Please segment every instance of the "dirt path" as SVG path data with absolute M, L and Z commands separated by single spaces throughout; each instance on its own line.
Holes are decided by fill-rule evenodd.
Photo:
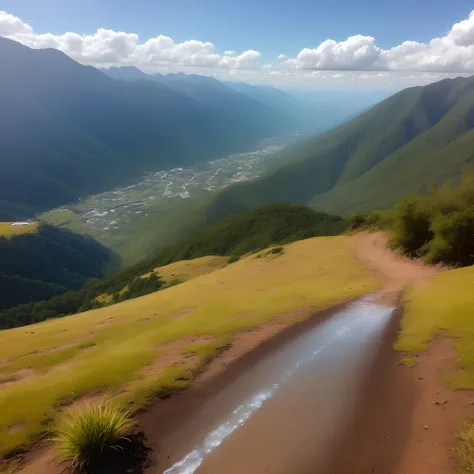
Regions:
M 458 356 L 449 338 L 442 335 L 432 342 L 426 352 L 418 355 L 418 363 L 413 369 L 396 363 L 400 356 L 392 351 L 381 358 L 376 371 L 368 382 L 366 398 L 361 404 L 361 419 L 356 420 L 348 436 L 342 442 L 339 450 L 349 454 L 350 463 L 334 460 L 329 472 L 345 474 L 361 474 L 367 472 L 389 474 L 452 474 L 456 473 L 453 452 L 465 416 L 472 413 L 473 393 L 468 391 L 454 392 L 445 388 L 442 383 L 442 377 L 458 368 Z M 386 237 L 382 232 L 358 235 L 356 255 L 385 282 L 381 292 L 381 299 L 391 303 L 397 300 L 403 291 L 409 287 L 422 288 L 441 268 L 426 266 L 422 262 L 407 259 L 386 248 Z M 387 464 L 387 458 L 392 460 L 391 466 Z M 384 418 L 382 423 L 376 419 Z M 385 378 L 382 384 L 380 377 Z
M 390 304 L 395 303 L 401 294 L 406 288 L 414 286 L 418 287 L 422 287 L 432 276 L 441 271 L 441 267 L 428 266 L 421 261 L 408 259 L 393 251 L 387 248 L 387 236 L 382 232 L 376 232 L 374 233 L 365 233 L 355 236 L 356 253 L 357 257 L 370 269 L 375 272 L 382 282 L 383 286 L 380 292 L 381 298 L 385 300 Z

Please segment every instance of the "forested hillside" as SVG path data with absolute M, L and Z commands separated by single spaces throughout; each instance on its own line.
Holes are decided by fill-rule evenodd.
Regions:
M 348 214 L 358 210 L 365 211 L 388 208 L 407 194 L 421 192 L 430 186 L 439 184 L 449 178 L 458 178 L 463 168 L 474 163 L 474 78 L 458 78 L 445 80 L 426 86 L 407 89 L 387 99 L 351 121 L 325 134 L 289 148 L 282 152 L 286 164 L 255 181 L 235 185 L 220 193 L 208 208 L 208 214 L 223 216 L 248 209 L 256 205 L 278 201 L 307 204 L 333 214 Z
M 262 138 L 279 134 L 294 128 L 291 119 L 261 103 L 228 88 L 231 93 L 232 101 L 223 102 L 223 97 L 207 92 L 198 97 L 160 83 L 148 81 L 129 82 L 114 80 L 96 69 L 80 65 L 58 50 L 33 50 L 11 40 L 0 38 L 0 60 L 3 66 L 0 78 L 0 144 L 0 219 L 12 220 L 74 200 L 80 196 L 107 189 L 142 175 L 147 170 L 164 169 L 245 150 Z M 218 109 L 211 100 L 218 101 L 224 105 Z
M 163 265 L 177 261 L 209 255 L 225 255 L 237 257 L 253 251 L 261 250 L 273 245 L 291 242 L 317 236 L 334 235 L 341 233 L 348 223 L 339 217 L 315 211 L 307 207 L 285 204 L 271 204 L 247 211 L 227 218 L 211 226 L 198 231 L 162 252 L 148 263 L 149 268 Z
M 45 225 L 40 225 L 37 231 L 9 237 L 0 237 L 0 309 L 5 309 L 25 302 L 44 300 L 68 290 L 79 290 L 88 280 L 102 278 L 107 270 L 112 270 L 116 268 L 117 262 L 113 254 L 91 238 L 86 237 L 64 230 Z

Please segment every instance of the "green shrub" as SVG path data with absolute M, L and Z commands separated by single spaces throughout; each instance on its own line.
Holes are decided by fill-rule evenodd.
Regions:
M 366 226 L 366 220 L 367 216 L 359 212 L 356 212 L 351 215 L 349 219 L 349 230 L 354 230 L 362 228 Z
M 228 265 L 229 264 L 239 261 L 237 260 L 240 260 L 240 257 L 236 255 L 232 255 L 232 257 L 231 255 L 227 261 Z
M 82 469 L 110 453 L 110 450 L 122 449 L 119 444 L 128 438 L 125 438 L 132 433 L 134 425 L 130 412 L 121 410 L 113 405 L 106 403 L 91 404 L 85 403 L 66 413 L 59 421 L 55 442 L 61 458 L 72 461 L 74 468 Z
M 394 214 L 392 210 L 387 210 L 383 211 L 371 211 L 366 217 L 366 221 L 365 226 L 370 229 L 377 230 L 390 229 L 393 225 L 394 218 Z
M 436 263 L 441 262 L 461 266 L 474 265 L 474 206 L 459 212 L 453 212 L 447 215 L 439 214 L 435 217 L 432 223 L 431 228 L 434 234 L 433 240 L 428 243 L 426 247 L 427 251 L 426 260 L 430 263 Z
M 163 284 L 163 280 L 162 282 L 154 272 L 148 278 L 144 278 L 140 277 L 136 278 L 129 283 L 127 289 L 120 296 L 118 300 L 120 302 L 139 297 L 155 292 L 162 288 Z
M 420 256 L 423 248 L 433 238 L 434 234 L 431 228 L 432 213 L 422 200 L 416 199 L 407 199 L 400 202 L 395 209 L 396 217 L 394 222 L 393 233 L 391 240 L 391 246 L 401 248 L 404 253 L 411 257 Z

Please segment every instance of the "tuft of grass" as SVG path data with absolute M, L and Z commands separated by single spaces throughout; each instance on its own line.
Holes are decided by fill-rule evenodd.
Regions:
M 455 448 L 455 452 L 460 470 L 460 474 L 474 474 L 474 419 L 471 418 L 466 421 L 462 430 L 459 436 L 459 443 L 457 448 Z
M 408 367 L 414 367 L 417 365 L 418 361 L 419 360 L 415 357 L 405 357 L 401 359 L 400 360 L 400 364 L 404 365 Z
M 134 423 L 130 411 L 122 410 L 112 404 L 104 402 L 96 404 L 85 403 L 70 410 L 60 419 L 57 430 L 57 434 L 54 439 L 59 454 L 62 459 L 71 461 L 74 468 L 81 470 L 93 462 L 98 460 L 105 455 L 110 454 L 110 450 L 122 450 L 120 443 L 125 440 L 133 431 Z
M 168 288 L 179 285 L 179 284 L 184 283 L 184 281 L 180 279 L 176 278 L 174 278 L 166 284 L 164 288 Z
M 223 337 L 204 343 L 191 345 L 185 348 L 181 352 L 181 356 L 190 355 L 195 355 L 199 357 L 200 365 L 204 365 L 210 361 L 221 351 L 230 347 L 231 343 L 230 339 L 227 337 Z
M 269 253 L 272 254 L 279 254 L 284 253 L 284 248 L 280 246 L 279 247 L 275 247 L 270 250 Z

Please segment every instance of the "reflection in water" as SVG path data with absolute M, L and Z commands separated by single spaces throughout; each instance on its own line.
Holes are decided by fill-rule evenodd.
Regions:
M 262 383 L 261 388 L 234 410 L 222 424 L 206 435 L 201 444 L 167 470 L 163 474 L 192 474 L 199 468 L 206 458 L 228 437 L 247 422 L 251 416 L 284 387 L 294 383 L 297 375 L 309 371 L 316 372 L 320 383 L 324 384 L 330 373 L 331 360 L 335 358 L 343 358 L 350 366 L 351 373 L 355 368 L 354 363 L 365 364 L 361 355 L 363 346 L 371 342 L 386 327 L 394 308 L 375 304 L 372 297 L 366 297 L 350 305 L 329 319 L 282 348 L 279 352 L 263 361 L 258 368 Z M 340 373 L 338 377 L 344 377 L 344 373 Z

